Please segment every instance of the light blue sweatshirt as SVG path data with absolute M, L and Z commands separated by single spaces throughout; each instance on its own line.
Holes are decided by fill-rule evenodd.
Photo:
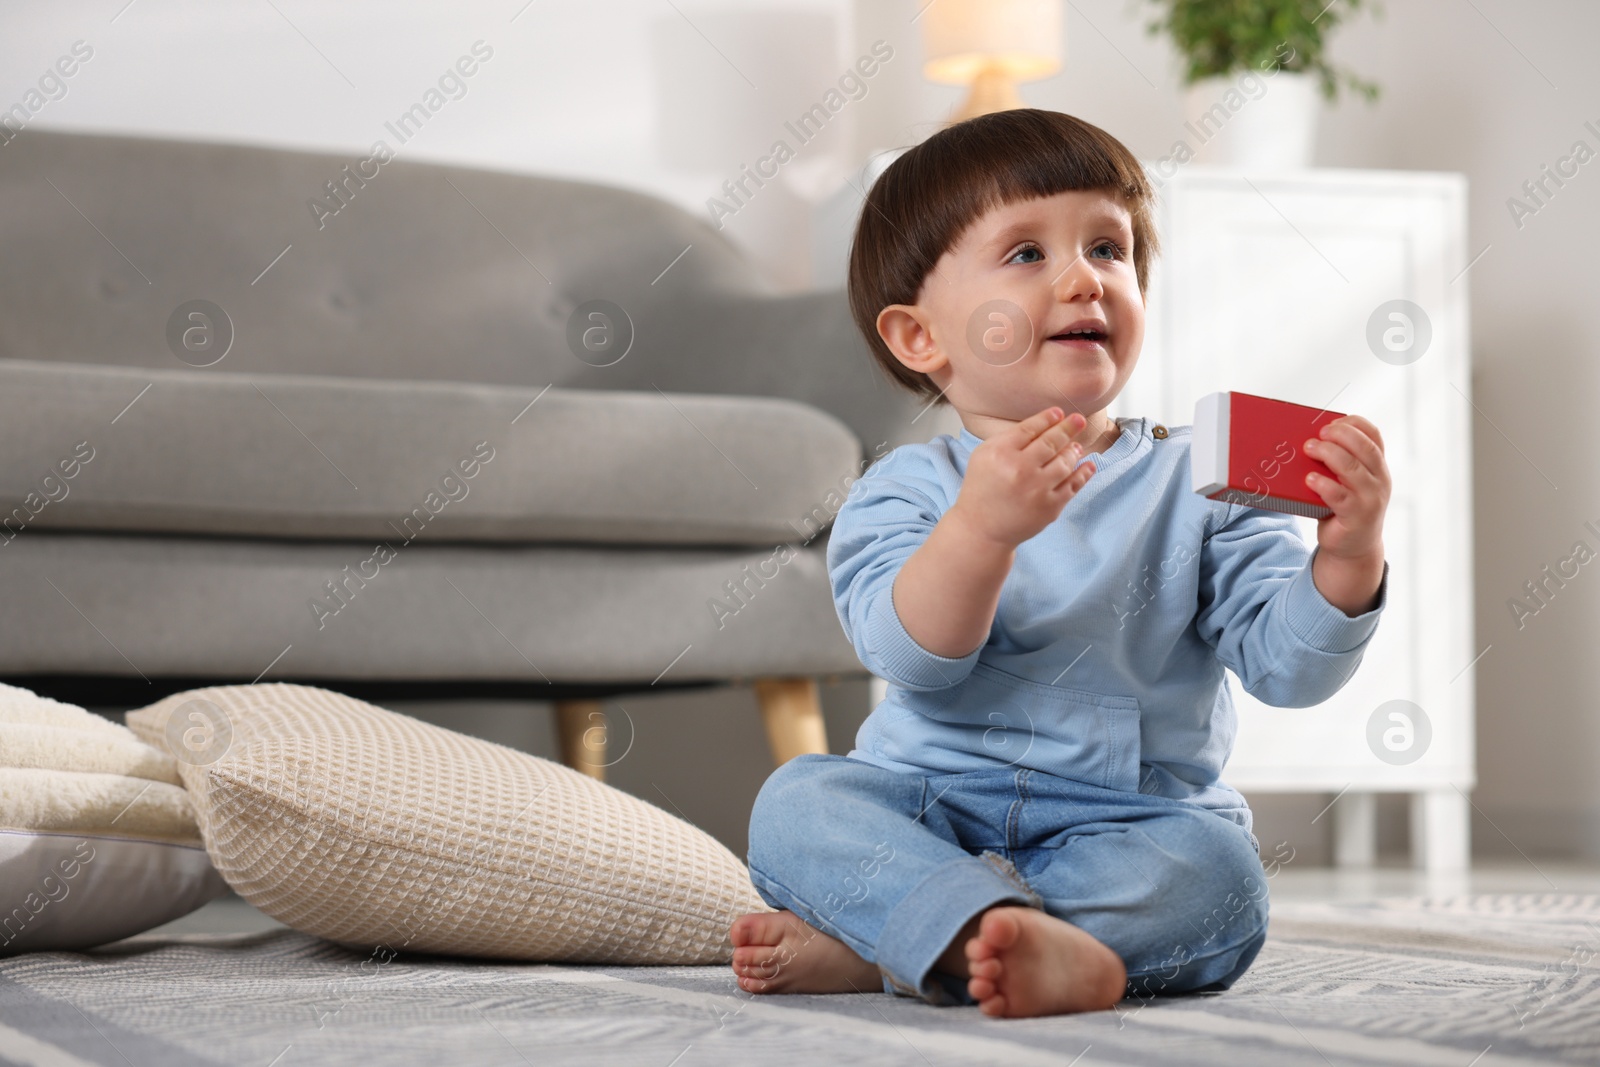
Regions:
M 901 567 L 957 498 L 969 456 L 982 441 L 968 429 L 890 451 L 853 484 L 832 528 L 826 557 L 836 611 L 864 667 L 888 683 L 887 696 L 869 715 L 848 755 L 889 769 L 931 775 L 1014 765 L 1105 787 L 1182 799 L 1210 808 L 1250 829 L 1252 818 L 1242 795 L 1218 779 L 1236 738 L 1237 716 L 1223 668 L 1232 669 L 1249 693 L 1271 706 L 1306 707 L 1330 698 L 1355 671 L 1387 600 L 1387 562 L 1376 609 L 1352 618 L 1326 601 L 1312 582 L 1312 550 L 1289 515 L 1206 499 L 1190 489 L 1190 427 L 1172 427 L 1160 439 L 1148 418 L 1118 418 L 1122 434 L 1097 460 L 1097 472 L 1047 528 L 1018 547 L 986 642 L 959 660 L 927 652 L 905 631 L 890 594 Z

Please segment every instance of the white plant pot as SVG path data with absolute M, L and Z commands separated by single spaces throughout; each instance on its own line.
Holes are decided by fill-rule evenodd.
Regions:
M 1311 167 L 1321 100 L 1317 77 L 1311 74 L 1278 70 L 1272 74 L 1256 71 L 1206 78 L 1191 85 L 1186 91 L 1184 138 L 1195 152 L 1193 162 L 1252 170 L 1285 170 Z

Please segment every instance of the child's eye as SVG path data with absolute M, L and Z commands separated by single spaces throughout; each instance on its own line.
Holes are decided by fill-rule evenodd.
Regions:
M 1091 253 L 1107 249 L 1111 252 L 1110 259 L 1120 259 L 1124 257 L 1125 251 L 1122 246 L 1113 241 L 1107 240 L 1101 242 L 1092 249 Z M 1007 262 L 1018 262 L 1018 257 L 1028 253 L 1034 253 L 1042 257 L 1043 255 L 1042 249 L 1030 244 L 1018 249 Z M 1039 259 L 1024 261 L 1027 262 L 1039 262 Z

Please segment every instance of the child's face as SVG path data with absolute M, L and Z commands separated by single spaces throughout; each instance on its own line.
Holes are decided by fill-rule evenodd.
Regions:
M 880 333 L 902 363 L 933 378 L 969 427 L 981 434 L 1054 405 L 1089 416 L 1104 409 L 1125 385 L 1141 351 L 1145 310 L 1133 260 L 1131 215 L 1118 197 L 1102 191 L 1072 191 L 995 207 L 970 225 L 925 279 L 916 304 L 886 307 L 877 319 Z M 1097 341 L 1062 339 L 1059 335 L 1081 320 L 1095 320 L 1105 335 Z

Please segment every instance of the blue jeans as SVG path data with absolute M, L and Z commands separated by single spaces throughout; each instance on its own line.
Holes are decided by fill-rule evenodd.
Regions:
M 842 755 L 806 754 L 781 765 L 765 782 L 752 811 L 747 859 L 752 883 L 764 900 L 841 941 L 883 973 L 885 991 L 940 1004 L 973 1004 L 964 980 L 932 968 L 966 923 L 991 906 L 1010 903 L 1037 907 L 1090 933 L 1122 958 L 1129 976 L 1125 998 L 1226 989 L 1248 969 L 1265 940 L 1268 914 L 1267 881 L 1253 834 L 1238 822 L 1183 800 L 1112 790 L 1015 766 L 941 776 L 900 773 Z

